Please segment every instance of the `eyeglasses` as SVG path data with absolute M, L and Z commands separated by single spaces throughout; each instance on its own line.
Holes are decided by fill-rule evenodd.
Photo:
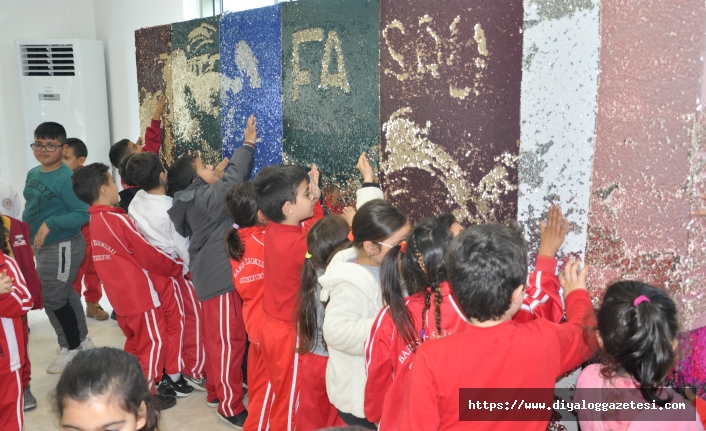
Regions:
M 43 144 L 35 142 L 36 143 L 31 143 L 30 146 L 33 151 L 41 151 L 54 152 L 60 147 L 64 145 L 64 144 L 59 145 L 51 144 Z

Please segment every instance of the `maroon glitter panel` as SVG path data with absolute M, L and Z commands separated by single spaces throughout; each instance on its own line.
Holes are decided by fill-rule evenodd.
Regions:
M 380 89 L 382 134 L 381 179 L 387 198 L 402 209 L 415 221 L 440 213 L 453 212 L 463 222 L 497 221 L 517 218 L 517 161 L 520 133 L 520 91 L 522 60 L 523 4 L 521 0 L 428 1 L 382 0 L 381 5 Z
M 618 278 L 635 279 L 670 289 L 681 309 L 683 328 L 688 329 L 706 325 L 706 300 L 704 296 L 704 252 L 693 247 L 693 232 L 705 233 L 702 220 L 692 220 L 688 212 L 697 205 L 699 193 L 704 191 L 697 154 L 701 143 L 697 132 L 699 128 L 695 116 L 701 88 L 703 37 L 706 27 L 706 7 L 702 0 L 685 0 L 677 3 L 658 0 L 603 0 L 601 7 L 601 40 L 597 122 L 586 260 L 595 267 L 589 281 L 589 287 L 597 301 L 606 285 Z
M 146 128 L 150 123 L 155 105 L 160 95 L 166 94 L 169 100 L 172 91 L 171 80 L 171 24 L 152 27 L 135 30 L 135 48 L 137 69 L 138 91 L 138 98 L 140 106 L 140 133 L 144 134 Z M 174 157 L 172 118 L 172 113 L 168 102 L 162 117 L 162 129 L 163 144 L 161 154 L 162 160 L 170 164 Z

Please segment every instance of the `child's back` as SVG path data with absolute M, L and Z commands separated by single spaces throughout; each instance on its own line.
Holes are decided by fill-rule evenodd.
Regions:
M 166 195 L 150 194 L 143 190 L 139 190 L 135 195 L 129 207 L 128 214 L 134 221 L 140 231 L 152 245 L 161 249 L 175 258 L 180 257 L 188 267 L 189 257 L 188 251 L 189 240 L 177 233 L 171 220 L 168 214 L 168 210 L 172 208 L 172 198 Z

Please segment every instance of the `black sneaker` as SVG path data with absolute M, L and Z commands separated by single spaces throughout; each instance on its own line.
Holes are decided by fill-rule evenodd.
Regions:
M 155 395 L 156 399 L 159 401 L 160 405 L 160 410 L 166 410 L 176 405 L 176 397 L 160 394 L 159 393 Z
M 169 378 L 164 374 L 163 377 L 156 385 L 156 393 L 164 396 L 177 398 L 176 392 L 171 386 Z
M 182 374 L 179 379 L 174 383 L 168 375 L 164 375 L 162 380 L 166 379 L 168 384 L 170 384 L 171 388 L 176 392 L 176 397 L 186 397 L 192 394 L 195 389 L 189 385 Z
M 236 415 L 228 417 L 224 416 L 219 412 L 217 414 L 220 419 L 228 424 L 233 428 L 238 430 L 242 430 L 244 423 L 248 416 L 247 410 L 244 411 Z
M 183 378 L 185 378 L 188 384 L 195 389 L 199 391 L 203 391 L 207 390 L 205 388 L 206 380 L 205 378 L 201 379 L 199 379 L 183 374 Z
M 117 316 L 115 312 L 116 311 L 112 311 L 110 317 L 112 320 L 116 320 L 117 322 Z
M 216 398 L 210 401 L 207 400 L 207 404 L 209 406 L 207 407 L 216 408 L 218 407 L 220 402 L 218 398 Z

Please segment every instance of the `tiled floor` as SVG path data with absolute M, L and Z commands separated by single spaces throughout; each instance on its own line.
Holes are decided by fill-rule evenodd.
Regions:
M 54 412 L 52 402 L 53 392 L 60 375 L 46 374 L 46 369 L 56 356 L 55 350 L 57 346 L 56 336 L 43 310 L 29 312 L 30 339 L 29 343 L 30 357 L 32 364 L 32 374 L 31 389 L 38 401 L 38 407 L 34 410 L 25 413 L 26 431 L 41 431 L 58 429 L 58 420 Z M 195 391 L 189 397 L 179 400 L 176 407 L 163 412 L 159 428 L 164 431 L 195 430 L 226 430 L 233 429 L 217 418 L 216 409 L 207 407 L 205 392 Z M 100 322 L 93 319 L 87 319 L 89 334 L 96 346 L 107 346 L 122 348 L 125 338 L 115 321 L 109 320 Z M 107 312 L 113 310 L 105 298 L 100 303 Z

